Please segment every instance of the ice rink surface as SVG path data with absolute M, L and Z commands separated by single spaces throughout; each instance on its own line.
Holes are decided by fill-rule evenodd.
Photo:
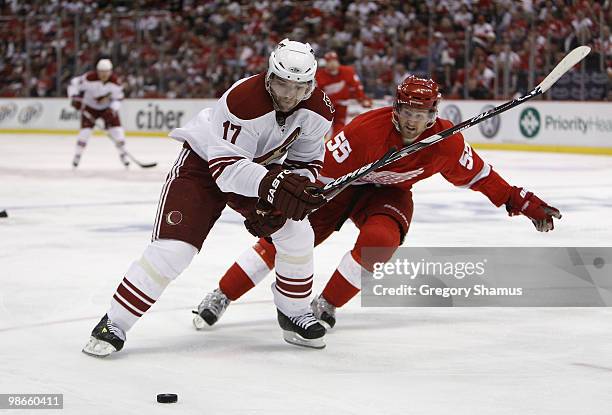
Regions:
M 114 147 L 106 138 L 93 137 L 78 170 L 70 168 L 75 137 L 0 135 L 0 210 L 6 208 L 10 217 L 0 220 L 0 393 L 64 393 L 64 413 L 71 414 L 476 414 L 611 414 L 612 408 L 612 311 L 602 308 L 360 308 L 358 298 L 339 311 L 337 328 L 328 334 L 324 351 L 309 350 L 287 345 L 281 338 L 268 280 L 233 304 L 212 331 L 196 332 L 191 325 L 191 311 L 241 251 L 254 242 L 235 213 L 226 211 L 189 269 L 173 283 L 147 315 L 129 332 L 125 350 L 104 360 L 81 354 L 90 332 L 106 310 L 114 290 L 132 261 L 139 258 L 149 239 L 159 194 L 167 171 L 178 154 L 180 144 L 165 138 L 128 138 L 128 149 L 141 161 L 158 161 L 160 166 L 148 170 L 132 167 L 126 171 L 119 163 Z M 539 234 L 525 217 L 510 218 L 479 193 L 455 188 L 437 176 L 414 187 L 415 215 L 405 246 L 609 246 L 612 242 L 612 157 L 531 153 L 479 151 L 511 184 L 528 187 L 544 200 L 559 208 L 564 215 L 553 233 Z M 315 292 L 319 292 L 343 255 L 352 246 L 357 232 L 351 223 L 316 250 Z M 164 406 L 155 402 L 156 393 L 179 393 L 179 403 Z

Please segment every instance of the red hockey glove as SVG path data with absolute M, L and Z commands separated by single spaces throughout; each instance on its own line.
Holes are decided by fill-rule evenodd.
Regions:
M 512 187 L 510 197 L 506 203 L 506 208 L 510 216 L 522 214 L 531 219 L 537 230 L 541 232 L 547 232 L 554 229 L 553 218 L 560 219 L 562 217 L 559 210 L 547 204 L 532 193 L 522 188 Z
M 82 102 L 80 99 L 72 98 L 71 102 L 71 106 L 77 110 L 80 110 L 82 107 Z
M 280 229 L 286 222 L 286 218 L 283 216 L 269 203 L 259 199 L 252 212 L 250 212 L 247 218 L 244 222 L 246 228 L 253 236 L 260 237 L 268 237 Z
M 313 190 L 319 188 L 321 185 L 312 183 L 308 178 L 291 172 L 286 169 L 280 172 L 272 171 L 268 172 L 260 182 L 258 194 L 260 198 L 274 206 L 284 217 L 296 220 L 302 220 L 312 211 L 320 207 L 326 202 L 325 198 L 321 195 L 314 194 Z

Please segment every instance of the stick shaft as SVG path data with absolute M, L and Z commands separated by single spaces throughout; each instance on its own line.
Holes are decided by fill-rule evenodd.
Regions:
M 389 151 L 382 158 L 338 178 L 327 184 L 318 191 L 330 200 L 352 183 L 373 171 L 430 146 L 452 135 L 474 126 L 490 118 L 516 107 L 524 102 L 542 94 L 550 88 L 557 80 L 588 55 L 590 48 L 585 46 L 580 46 L 567 54 L 543 81 L 526 95 L 502 104 L 475 116 L 439 133 L 407 146 L 395 152 Z

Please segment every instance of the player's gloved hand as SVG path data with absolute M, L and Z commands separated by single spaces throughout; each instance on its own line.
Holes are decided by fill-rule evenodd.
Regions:
M 267 237 L 279 230 L 285 224 L 287 219 L 269 203 L 261 199 L 259 199 L 252 211 L 244 222 L 246 228 L 253 236 L 260 237 Z
M 284 217 L 296 220 L 302 220 L 312 211 L 325 204 L 326 200 L 322 195 L 316 194 L 314 190 L 319 188 L 322 185 L 313 183 L 306 177 L 291 172 L 287 170 L 279 171 L 269 171 L 263 178 L 260 183 L 258 193 L 260 198 L 274 206 Z
M 367 108 L 371 108 L 373 104 L 372 98 L 366 97 L 362 99 L 360 103 L 362 107 Z
M 547 204 L 532 193 L 522 188 L 512 186 L 510 197 L 506 203 L 506 208 L 510 216 L 522 214 L 531 219 L 537 230 L 541 232 L 547 232 L 554 229 L 553 217 L 560 220 L 562 216 L 559 210 Z
M 107 108 L 102 112 L 101 117 L 102 118 L 105 120 L 109 120 L 116 117 L 117 116 L 117 112 L 112 109 L 111 107 Z
M 82 102 L 80 99 L 72 98 L 71 102 L 71 106 L 77 110 L 81 110 L 82 106 Z

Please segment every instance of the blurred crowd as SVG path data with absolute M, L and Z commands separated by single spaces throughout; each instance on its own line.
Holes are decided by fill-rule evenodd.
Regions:
M 369 96 L 379 98 L 391 95 L 396 84 L 408 74 L 431 76 L 439 82 L 446 97 L 480 99 L 505 98 L 524 93 L 547 74 L 567 51 L 581 44 L 592 46 L 593 51 L 575 79 L 569 77 L 566 91 L 557 93 L 561 99 L 609 99 L 612 74 L 611 0 L 446 0 L 426 1 L 420 0 L 352 1 L 330 0 L 300 1 L 276 0 L 235 1 L 226 0 L 122 1 L 64 0 L 28 2 L 0 0 L 0 96 L 65 96 L 67 84 L 72 77 L 92 68 L 100 56 L 113 59 L 116 72 L 124 83 L 126 96 L 134 98 L 192 98 L 219 97 L 236 79 L 265 70 L 269 53 L 276 43 L 284 38 L 310 42 L 319 58 L 332 49 L 337 52 L 343 64 L 354 65 Z M 578 90 L 570 82 L 580 82 Z

